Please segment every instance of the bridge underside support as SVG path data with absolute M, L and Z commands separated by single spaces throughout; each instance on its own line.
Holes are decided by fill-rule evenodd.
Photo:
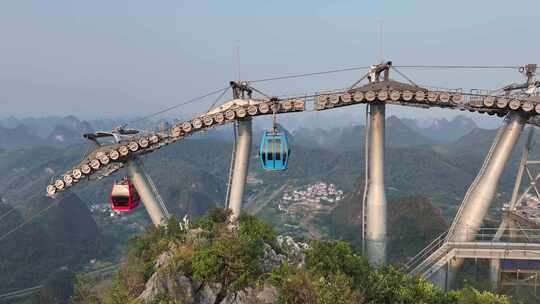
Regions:
M 374 103 L 370 105 L 369 126 L 368 143 L 368 189 L 365 209 L 366 215 L 366 235 L 366 246 L 367 256 L 371 264 L 375 265 L 386 262 L 387 220 L 387 203 L 385 194 L 384 179 L 384 168 L 385 112 L 385 105 L 381 103 Z
M 493 290 L 497 290 L 498 286 L 499 286 L 500 274 L 500 268 L 501 264 L 499 258 L 494 258 L 489 260 L 490 269 L 489 276 L 492 289 Z
M 227 206 L 232 212 L 232 220 L 236 220 L 240 215 L 245 187 L 246 178 L 248 173 L 249 161 L 251 151 L 252 135 L 252 119 L 238 120 L 238 138 L 236 143 L 232 176 Z
M 431 282 L 436 286 L 443 290 L 447 291 L 451 289 L 452 282 L 455 280 L 457 273 L 456 274 L 457 268 L 456 263 L 461 263 L 457 258 L 452 258 L 447 261 L 447 263 L 428 278 L 430 282 Z
M 429 281 L 435 285 L 436 286 L 443 290 L 447 290 L 448 280 L 448 264 L 447 264 L 432 275 L 429 277 Z
M 137 191 L 141 199 L 143 204 L 151 219 L 153 224 L 157 226 L 165 224 L 167 220 L 166 213 L 161 207 L 158 201 L 153 192 L 149 182 L 144 175 L 140 166 L 137 162 L 137 160 L 132 160 L 127 163 L 127 169 L 128 175 L 130 179 Z
M 510 112 L 506 118 L 504 123 L 501 127 L 490 152 L 485 159 L 484 164 L 477 177 L 471 186 L 461 206 L 449 232 L 449 240 L 454 241 L 470 241 L 474 239 L 474 234 L 478 231 L 495 195 L 498 183 L 507 162 L 518 140 L 526 120 L 523 115 L 515 112 Z M 451 265 L 449 265 L 449 282 L 453 284 L 455 275 L 450 274 L 455 274 L 463 263 L 463 259 L 458 259 Z

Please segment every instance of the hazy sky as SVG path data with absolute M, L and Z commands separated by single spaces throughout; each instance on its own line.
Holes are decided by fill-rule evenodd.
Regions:
M 226 85 L 228 81 L 236 77 L 236 46 L 240 45 L 241 78 L 254 79 L 291 73 L 299 73 L 373 64 L 379 60 L 378 19 L 384 19 L 384 58 L 398 65 L 430 64 L 437 65 L 515 65 L 529 63 L 540 63 L 538 31 L 540 1 L 410 1 L 202 1 L 145 1 L 1 0 L 0 8 L 0 117 L 10 116 L 75 115 L 86 118 L 143 115 Z M 516 71 L 439 71 L 421 72 L 403 70 L 419 83 L 445 87 L 486 88 L 499 87 L 509 82 L 522 80 Z M 345 87 L 361 75 L 359 71 L 300 80 L 266 83 L 261 87 L 271 94 L 297 93 Z M 432 112 L 415 110 L 391 109 L 391 112 L 407 116 L 426 116 L 432 113 L 453 114 L 445 111 Z M 200 111 L 210 102 L 182 109 L 176 113 Z

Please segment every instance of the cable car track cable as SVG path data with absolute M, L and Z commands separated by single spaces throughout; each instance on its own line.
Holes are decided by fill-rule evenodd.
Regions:
M 224 88 L 221 94 L 219 95 L 208 109 L 208 111 L 212 110 L 219 100 L 221 100 L 222 97 L 223 99 L 223 97 L 227 92 L 230 87 L 229 85 L 228 87 Z
M 138 122 L 143 121 L 156 116 L 170 111 L 178 108 L 182 106 L 190 104 L 205 98 L 221 92 L 230 87 L 226 86 L 228 87 L 218 89 L 199 96 L 193 98 L 183 102 L 166 108 L 157 112 L 129 121 L 128 124 L 132 124 Z
M 17 231 L 21 228 L 28 224 L 41 215 L 52 208 L 52 207 L 56 207 L 63 199 L 62 200 L 58 200 L 54 202 L 48 206 L 42 209 L 38 212 L 33 215 L 14 228 L 10 230 L 1 236 L 0 237 L 0 241 L 4 240 L 6 238 Z
M 396 65 L 395 67 L 399 68 L 414 69 L 518 69 L 522 66 L 494 66 L 484 65 L 486 66 L 478 65 Z
M 415 86 L 419 86 L 416 83 L 407 76 L 401 72 L 396 68 L 392 66 L 390 66 L 390 68 L 401 76 L 413 85 Z
M 1 216 L 0 217 L 0 221 L 4 218 L 8 216 L 10 214 L 16 210 L 17 210 L 16 208 L 12 207 L 12 209 L 5 213 Z
M 249 83 L 255 83 L 272 81 L 279 80 L 307 77 L 321 75 L 330 74 L 343 72 L 369 69 L 369 66 L 359 66 L 355 67 L 350 67 L 338 69 L 323 71 L 307 73 L 287 75 L 265 78 L 249 81 Z

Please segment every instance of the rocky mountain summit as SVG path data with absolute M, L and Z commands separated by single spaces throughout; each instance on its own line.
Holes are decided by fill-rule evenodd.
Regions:
M 246 287 L 235 292 L 229 293 L 219 302 L 217 302 L 220 292 L 223 288 L 223 284 L 217 283 L 203 284 L 197 281 L 183 273 L 174 274 L 168 271 L 174 262 L 174 255 L 178 248 L 175 244 L 170 249 L 160 254 L 156 261 L 154 266 L 155 272 L 146 283 L 144 291 L 136 298 L 144 303 L 153 303 L 165 294 L 169 299 L 181 301 L 186 304 L 205 303 L 235 304 L 252 303 L 275 303 L 278 297 L 278 289 L 270 284 L 266 284 L 256 287 Z M 267 243 L 263 243 L 263 255 L 261 267 L 264 272 L 269 272 L 274 268 L 286 262 L 293 267 L 300 268 L 304 267 L 305 259 L 304 251 L 310 247 L 306 243 L 298 242 L 289 236 L 277 236 L 277 250 Z M 192 237 L 202 234 L 202 230 L 198 229 L 193 229 L 186 233 Z

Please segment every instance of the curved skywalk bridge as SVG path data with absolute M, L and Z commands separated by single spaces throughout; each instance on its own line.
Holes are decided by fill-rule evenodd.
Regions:
M 313 104 L 311 109 L 318 111 L 359 104 L 378 103 L 426 108 L 436 107 L 483 113 L 490 115 L 504 116 L 511 111 L 521 112 L 528 117 L 527 123 L 540 126 L 540 119 L 536 119 L 536 115 L 540 114 L 540 98 L 532 96 L 491 95 L 487 94 L 465 93 L 459 90 L 431 90 L 417 86 L 403 83 L 388 79 L 380 82 L 373 82 L 357 88 L 327 92 L 322 92 L 310 95 L 289 97 L 285 99 L 271 99 L 267 98 L 259 99 L 233 99 L 203 114 L 186 121 L 173 124 L 170 129 L 163 132 L 150 132 L 134 135 L 129 138 L 118 143 L 104 145 L 97 147 L 79 163 L 57 178 L 47 188 L 47 194 L 51 196 L 90 178 L 101 178 L 109 175 L 123 167 L 126 162 L 141 155 L 153 152 L 162 147 L 176 142 L 192 134 L 239 120 L 243 120 L 262 115 L 272 115 L 274 111 L 278 114 L 306 111 L 306 103 Z

